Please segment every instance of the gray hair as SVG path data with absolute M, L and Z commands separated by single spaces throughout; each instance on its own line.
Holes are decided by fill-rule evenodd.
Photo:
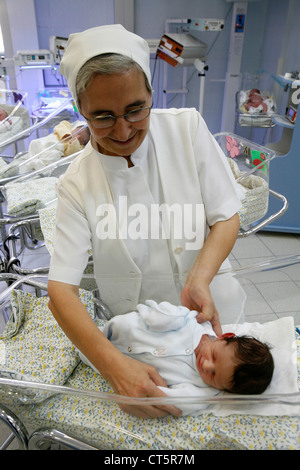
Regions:
M 76 78 L 76 93 L 78 104 L 80 105 L 79 95 L 85 91 L 88 86 L 95 75 L 102 74 L 106 75 L 122 73 L 132 70 L 135 67 L 143 73 L 145 80 L 146 89 L 152 96 L 152 88 L 148 81 L 147 76 L 139 65 L 131 58 L 120 54 L 112 53 L 107 54 L 102 54 L 89 59 L 80 69 Z

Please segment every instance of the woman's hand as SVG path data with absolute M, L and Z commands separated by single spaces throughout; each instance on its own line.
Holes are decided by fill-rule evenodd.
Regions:
M 210 232 L 190 272 L 187 280 L 181 294 L 181 301 L 183 305 L 190 309 L 196 310 L 200 313 L 197 318 L 198 322 L 210 321 L 216 334 L 221 335 L 222 333 L 219 316 L 212 298 L 209 286 L 221 265 L 231 251 L 237 237 L 239 229 L 239 216 L 236 214 L 227 220 L 218 222 L 210 228 Z
M 167 396 L 157 386 L 168 386 L 158 373 L 155 368 L 128 357 L 121 353 L 103 334 L 93 321 L 78 297 L 78 286 L 75 286 L 49 281 L 48 290 L 50 297 L 49 307 L 57 321 L 70 339 L 111 385 L 116 394 L 136 398 L 162 397 Z M 172 405 L 130 405 L 119 403 L 122 410 L 139 417 L 159 417 L 169 415 L 180 416 L 182 412 Z
M 222 334 L 222 331 L 219 318 L 219 315 L 212 298 L 209 287 L 209 284 L 202 280 L 197 281 L 196 279 L 192 279 L 191 281 L 187 281 L 182 291 L 181 296 L 181 304 L 191 310 L 195 310 L 199 312 L 196 318 L 197 318 L 198 323 L 202 323 L 206 321 L 210 321 L 215 332 L 218 336 Z
M 116 394 L 136 398 L 149 398 L 166 397 L 165 393 L 160 390 L 158 386 L 168 387 L 165 382 L 154 367 L 140 362 L 121 354 L 118 361 L 114 361 L 114 366 L 108 379 Z M 125 403 L 119 403 L 120 407 L 123 411 L 138 417 L 152 418 L 161 417 L 171 414 L 177 417 L 181 416 L 181 411 L 173 405 L 164 405 L 160 404 L 154 405 L 132 405 Z

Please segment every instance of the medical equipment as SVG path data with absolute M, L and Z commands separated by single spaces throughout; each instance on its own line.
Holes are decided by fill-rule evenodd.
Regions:
M 197 59 L 205 59 L 205 53 L 208 45 L 188 34 L 172 34 L 168 33 L 163 35 L 159 44 L 157 51 L 157 56 L 167 62 L 173 66 L 182 65 L 193 65 L 196 58 Z
M 166 19 L 165 26 L 166 33 L 162 36 L 157 49 L 157 56 L 174 66 L 181 65 L 193 65 L 195 59 L 200 59 L 204 60 L 207 48 L 206 44 L 188 33 L 191 31 L 221 31 L 224 26 L 224 21 L 217 19 L 187 18 L 189 19 Z M 173 33 L 169 32 L 169 26 L 171 24 L 182 32 L 178 33 Z
M 290 122 L 294 124 L 297 116 L 297 110 L 294 106 L 290 105 L 289 104 L 286 110 L 286 117 Z
M 50 36 L 49 41 L 49 49 L 53 56 L 55 64 L 60 64 L 61 60 L 66 48 L 68 40 L 68 38 L 61 37 L 57 36 Z
M 43 119 L 59 108 L 61 109 L 59 110 L 48 123 L 50 129 L 63 120 L 66 120 L 72 122 L 80 117 L 74 101 L 68 89 L 64 87 L 60 88 L 47 88 L 39 90 L 36 94 L 36 100 L 32 107 L 32 114 L 39 120 Z M 63 104 L 63 108 L 61 108 Z
M 21 69 L 32 68 L 46 68 L 50 67 L 51 68 L 54 64 L 54 60 L 53 55 L 50 51 L 45 49 L 39 50 L 23 50 L 17 51 L 17 54 L 13 58 L 14 64 Z
M 181 94 L 182 98 L 182 107 L 185 107 L 185 97 L 188 92 L 187 85 L 187 66 L 194 65 L 200 78 L 199 103 L 199 112 L 203 115 L 203 108 L 205 72 L 209 68 L 205 63 L 207 46 L 204 42 L 189 34 L 190 31 L 221 31 L 224 26 L 224 20 L 212 19 L 190 18 L 188 19 L 167 19 L 165 22 L 165 34 L 162 36 L 156 51 L 157 57 L 161 59 L 165 62 L 164 67 L 164 86 L 163 107 L 167 107 L 167 94 Z M 183 67 L 182 80 L 182 88 L 176 89 L 172 89 L 168 88 L 168 70 L 167 63 L 175 67 L 179 65 Z M 174 33 L 170 31 L 171 25 L 181 32 Z
M 118 403 L 138 404 L 175 403 L 180 407 L 180 398 L 138 399 L 117 396 L 112 393 L 109 384 L 89 367 L 80 362 L 76 351 L 58 328 L 54 328 L 55 322 L 47 307 L 46 285 L 47 279 L 40 276 L 23 276 L 1 274 L 0 282 L 13 282 L 0 296 L 0 304 L 7 316 L 13 311 L 15 321 L 6 325 L 6 337 L 1 340 L 3 356 L 10 359 L 0 365 L 1 420 L 9 423 L 22 448 L 37 449 L 48 448 L 53 441 L 74 449 L 147 450 L 254 449 L 299 449 L 300 424 L 299 415 L 300 395 L 298 391 L 289 392 L 299 386 L 299 363 L 293 355 L 296 350 L 299 358 L 300 341 L 291 317 L 264 323 L 245 324 L 244 328 L 261 330 L 272 342 L 276 337 L 280 337 L 282 362 L 279 367 L 278 383 L 283 387 L 279 393 L 274 392 L 256 396 L 238 396 L 223 394 L 213 398 L 204 398 L 200 401 L 209 407 L 206 413 L 178 418 L 168 417 L 148 420 L 131 416 L 119 410 Z M 263 286 L 264 282 L 270 282 L 275 270 L 278 274 L 287 276 L 291 267 L 300 263 L 300 259 L 297 255 L 287 258 L 277 258 L 254 266 L 234 269 L 230 272 L 248 286 Z M 103 321 L 98 316 L 102 310 L 101 301 L 90 292 L 82 291 L 80 297 L 94 320 L 100 325 Z M 53 353 L 47 355 L 47 366 L 44 356 L 50 342 Z M 283 306 L 287 304 L 289 294 L 279 299 Z M 199 402 L 197 397 L 184 397 L 184 401 Z M 29 350 L 36 358 L 32 362 L 25 352 Z M 251 300 L 245 306 L 245 311 L 252 311 Z M 280 379 L 282 371 L 287 372 L 285 381 Z M 52 368 L 52 354 L 57 367 Z
M 217 19 L 213 18 L 214 19 L 204 18 L 206 19 L 200 18 L 190 18 L 186 20 L 182 20 L 181 22 L 186 21 L 185 29 L 188 31 L 192 30 L 199 31 L 221 31 L 224 27 L 224 20 Z
M 285 100 L 284 105 L 285 111 L 284 115 L 276 114 L 273 119 L 275 124 L 279 126 L 283 127 L 283 133 L 280 144 L 276 146 L 279 150 L 282 155 L 287 152 L 290 146 L 295 122 L 296 120 L 299 102 L 300 93 L 300 79 L 291 77 L 292 74 L 287 74 L 274 77 L 276 82 L 280 84 L 284 88 L 284 92 L 287 92 L 287 100 L 285 96 Z
M 267 143 L 267 147 L 275 152 L 280 158 L 275 159 L 272 169 L 270 183 L 274 187 L 285 194 L 289 202 L 289 209 L 282 219 L 273 223 L 268 226 L 267 230 L 285 232 L 300 233 L 299 193 L 300 162 L 299 159 L 300 134 L 300 124 L 299 120 L 294 114 L 298 109 L 300 93 L 300 82 L 291 78 L 284 78 L 282 75 L 275 78 L 286 89 L 287 93 L 283 107 L 293 120 L 292 123 L 286 114 L 282 115 L 276 114 L 273 118 L 275 123 L 280 131 L 280 135 L 279 140 Z M 270 213 L 276 207 L 273 202 L 270 206 Z
M 234 132 L 235 130 L 236 95 L 240 88 L 240 79 L 241 81 L 240 73 L 246 21 L 248 2 L 233 1 L 233 6 L 230 41 L 228 60 L 225 81 L 225 86 L 222 110 L 221 127 L 221 131 Z

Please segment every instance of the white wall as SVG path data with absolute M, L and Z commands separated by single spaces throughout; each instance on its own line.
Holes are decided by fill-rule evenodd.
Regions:
M 49 49 L 49 36 L 67 37 L 71 34 L 96 26 L 114 23 L 114 0 L 34 0 L 35 9 L 37 21 L 37 32 L 39 43 L 41 49 Z M 52 71 L 45 71 L 44 73 L 46 86 L 66 86 L 65 80 L 58 72 Z M 122 12 L 118 9 L 118 13 L 120 16 Z
M 78 32 L 95 26 L 114 23 L 114 0 L 34 0 L 35 9 L 37 21 L 37 32 L 41 48 L 49 48 L 49 37 L 52 35 L 56 36 L 67 37 L 72 33 Z
M 39 44 L 37 32 L 35 12 L 33 0 L 0 0 L 0 19 L 6 58 L 11 60 L 18 50 L 35 50 L 39 48 Z M 37 89 L 43 86 L 42 73 L 39 71 L 22 71 L 12 66 L 7 69 L 10 79 L 10 88 L 21 90 L 28 92 L 27 106 L 31 106 L 35 98 L 35 93 Z

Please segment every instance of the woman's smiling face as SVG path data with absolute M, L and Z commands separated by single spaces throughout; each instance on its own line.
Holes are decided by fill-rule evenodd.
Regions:
M 110 114 L 116 116 L 124 115 L 130 111 L 143 107 L 151 107 L 151 96 L 146 87 L 144 73 L 134 66 L 130 71 L 111 75 L 96 75 L 86 89 L 79 97 L 82 115 L 87 119 L 91 119 L 97 116 Z M 105 129 L 94 129 L 92 121 L 89 125 L 93 140 L 97 145 L 99 151 L 107 155 L 128 157 L 141 145 L 148 131 L 150 122 L 150 115 L 148 117 L 138 122 L 129 122 L 123 117 L 118 118 L 113 126 Z

